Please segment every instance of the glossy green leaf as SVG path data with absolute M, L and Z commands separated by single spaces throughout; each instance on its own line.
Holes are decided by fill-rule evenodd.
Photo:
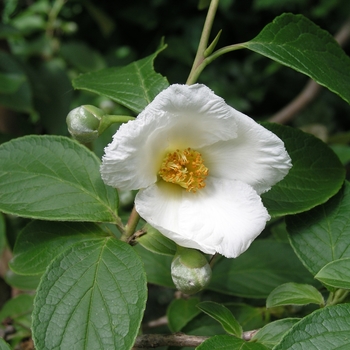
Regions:
M 42 274 L 50 263 L 55 257 L 74 244 L 80 242 L 99 239 L 107 234 L 98 226 L 93 223 L 54 222 L 34 221 L 26 226 L 21 232 L 17 240 L 14 248 L 13 257 L 10 262 L 10 266 L 12 270 L 19 274 L 30 275 Z
M 233 335 L 237 337 L 242 337 L 242 328 L 241 326 L 233 315 L 230 310 L 223 305 L 214 302 L 206 301 L 207 302 L 202 302 L 197 305 L 199 309 L 220 323 L 224 329 L 228 334 Z
M 267 298 L 266 305 L 267 308 L 275 307 L 285 305 L 305 305 L 311 303 L 320 305 L 324 305 L 324 300 L 322 295 L 314 286 L 306 284 L 290 283 L 286 283 L 279 286 L 274 289 Z
M 66 137 L 52 136 L 39 136 L 33 135 L 15 139 L 0 145 L 0 211 L 20 216 L 46 220 L 88 221 L 109 222 L 119 223 L 117 212 L 118 199 L 115 189 L 105 185 L 101 179 L 99 170 L 100 162 L 98 158 L 85 147 Z
M 262 195 L 263 201 L 271 216 L 279 216 L 299 213 L 310 209 L 325 202 L 339 191 L 345 178 L 345 170 L 339 159 L 331 149 L 319 139 L 298 129 L 271 123 L 262 123 L 263 126 L 273 132 L 284 141 L 286 149 L 291 157 L 293 166 L 285 178 L 281 181 L 272 187 L 272 189 Z
M 274 347 L 274 350 L 336 350 L 345 350 L 349 348 L 350 320 L 350 304 L 340 304 L 335 306 L 330 306 L 316 311 L 305 317 L 291 328 L 289 332 L 286 333 L 280 343 Z
M 171 264 L 173 257 L 171 256 L 156 254 L 145 249 L 140 245 L 138 245 L 134 248 L 141 258 L 143 262 L 147 277 L 147 281 L 150 283 L 162 286 L 171 288 L 175 288 L 171 275 Z
M 269 24 L 252 40 L 243 44 L 243 46 L 293 69 L 307 75 L 321 85 L 326 87 L 350 103 L 350 87 L 348 82 L 350 81 L 350 59 L 331 35 L 327 31 L 323 30 L 304 16 L 287 13 L 276 18 L 273 22 Z
M 219 335 L 212 337 L 205 341 L 195 349 L 202 350 L 267 350 L 268 348 L 261 344 L 248 342 L 242 339 L 237 338 L 233 336 L 223 335 Z
M 76 244 L 55 259 L 49 266 L 40 283 L 35 300 L 33 315 L 33 337 L 37 349 L 53 349 L 57 348 L 66 349 L 131 349 L 139 329 L 142 318 L 147 296 L 146 280 L 142 264 L 138 256 L 130 246 L 113 238 L 106 238 L 99 241 L 80 242 Z
M 6 343 L 4 339 L 0 338 L 0 350 L 11 350 L 11 348 L 8 343 Z
M 315 278 L 328 286 L 331 286 L 337 288 L 346 289 L 350 289 L 350 258 L 345 258 L 343 259 L 335 260 L 331 262 L 326 265 L 316 274 Z
M 229 259 L 223 258 L 214 265 L 212 279 L 208 288 L 221 293 L 249 298 L 266 298 L 274 288 L 284 283 L 291 282 L 313 284 L 314 281 L 311 275 L 300 262 L 295 254 L 289 244 L 265 239 L 255 241 L 246 252 L 235 259 Z
M 73 80 L 73 85 L 75 89 L 81 89 L 93 92 L 107 97 L 115 101 L 137 113 L 141 112 L 154 98 L 160 92 L 165 89 L 169 85 L 165 77 L 162 76 L 154 71 L 153 63 L 158 53 L 165 49 L 166 45 L 162 45 L 154 54 L 121 68 L 109 68 L 94 72 L 87 73 L 80 76 Z
M 159 231 L 147 224 L 145 228 L 147 233 L 137 238 L 137 242 L 146 249 L 152 252 L 165 255 L 174 256 L 176 252 L 176 245 L 173 241 L 162 235 Z
M 307 212 L 286 218 L 287 227 L 290 237 L 291 244 L 296 253 L 307 268 L 315 275 L 326 265 L 331 262 L 338 259 L 350 257 L 350 248 L 349 244 L 350 238 L 350 221 L 349 217 L 350 205 L 350 184 L 346 181 L 341 191 L 326 203 Z
M 189 299 L 174 299 L 170 304 L 167 310 L 168 326 L 171 332 L 178 332 L 190 321 L 201 312 L 196 306 L 199 302 L 199 298 L 191 298 Z
M 252 341 L 256 341 L 262 344 L 271 349 L 278 344 L 286 332 L 300 320 L 299 318 L 287 318 L 274 321 L 269 323 L 262 328 L 253 336 Z

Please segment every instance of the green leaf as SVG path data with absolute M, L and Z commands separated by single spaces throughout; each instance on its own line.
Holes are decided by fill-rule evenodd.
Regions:
M 350 289 L 350 258 L 345 258 L 343 259 L 335 260 L 331 262 L 326 265 L 316 274 L 315 278 L 328 286 L 331 286 L 337 288 L 346 289 Z
M 66 137 L 52 136 L 39 136 L 33 135 L 15 139 L 0 145 L 0 211 L 20 216 L 46 220 L 88 221 L 109 222 L 119 223 L 117 212 L 118 199 L 116 191 L 112 188 L 105 185 L 101 179 L 99 170 L 100 162 L 98 158 L 85 147 Z
M 24 316 L 25 314 L 30 315 L 32 311 L 33 307 L 33 302 L 34 296 L 26 294 L 21 294 L 16 297 L 11 299 L 5 303 L 2 307 L 0 311 L 0 322 L 4 321 L 6 318 L 10 318 L 13 320 L 15 320 Z
M 71 82 L 66 70 L 62 68 L 62 63 L 60 59 L 52 59 L 48 61 L 43 60 L 35 65 L 28 66 L 27 68 L 30 73 L 29 77 L 31 85 L 33 88 L 33 102 L 35 109 L 40 114 L 40 121 L 47 133 L 59 135 L 67 135 L 67 130 L 66 117 L 70 110 L 73 96 L 73 91 L 71 87 Z
M 162 235 L 159 231 L 147 224 L 146 223 L 145 229 L 147 233 L 137 238 L 137 242 L 146 249 L 152 252 L 165 255 L 174 256 L 176 252 L 176 245 L 173 241 Z
M 0 88 L 3 93 L 6 88 L 6 93 L 0 94 L 0 105 L 1 105 L 19 112 L 32 112 L 32 90 L 24 70 L 18 62 L 10 55 L 0 50 L 0 70 L 1 74 L 0 79 Z
M 307 212 L 286 218 L 287 228 L 290 237 L 291 245 L 300 259 L 313 275 L 316 275 L 324 266 L 333 261 L 338 259 L 350 257 L 350 248 L 349 244 L 350 238 L 350 220 L 348 214 L 350 210 L 350 184 L 346 181 L 342 189 L 337 194 L 326 203 Z
M 230 311 L 234 316 L 244 330 L 249 330 L 256 329 L 260 328 L 266 324 L 265 312 L 262 308 L 258 307 L 254 307 L 246 304 L 240 303 L 228 303 L 224 305 L 230 310 Z M 183 333 L 207 336 L 211 336 L 221 334 L 225 334 L 225 332 L 221 325 L 218 322 L 208 315 L 204 313 L 201 313 L 192 320 L 181 330 Z
M 326 87 L 350 103 L 350 87 L 348 82 L 350 81 L 350 59 L 331 35 L 327 31 L 323 30 L 304 16 L 287 13 L 276 18 L 273 22 L 269 24 L 252 40 L 243 44 L 242 46 L 307 75 L 321 85 Z
M 267 308 L 275 307 L 285 305 L 305 305 L 311 303 L 317 304 L 323 306 L 324 304 L 324 300 L 322 295 L 314 286 L 305 284 L 291 283 L 286 283 L 280 286 L 279 286 L 272 291 L 268 297 L 266 303 Z
M 106 65 L 103 58 L 98 51 L 91 49 L 86 43 L 78 41 L 76 42 L 62 42 L 60 52 L 64 59 L 74 67 L 83 72 L 88 72 L 97 70 L 105 68 Z
M 262 344 L 271 349 L 278 344 L 286 332 L 300 320 L 299 318 L 287 318 L 268 323 L 262 328 L 253 336 L 252 341 L 256 341 Z
M 145 306 L 147 294 L 146 279 L 141 261 L 130 246 L 113 238 L 106 238 L 99 241 L 83 242 L 76 244 L 62 254 L 53 261 L 44 275 L 38 289 L 34 304 L 33 319 L 33 337 L 37 349 L 108 349 L 131 349 L 139 329 Z
M 137 113 L 141 112 L 154 98 L 158 94 L 170 85 L 164 77 L 154 71 L 153 63 L 158 53 L 165 49 L 166 45 L 162 45 L 155 53 L 143 59 L 139 60 L 121 68 L 116 67 L 104 69 L 96 72 L 87 73 L 80 76 L 73 80 L 73 85 L 75 89 L 81 89 L 93 92 L 107 97 L 115 101 Z
M 344 165 L 350 162 L 350 147 L 347 145 L 335 144 L 330 146 L 332 150 L 336 153 L 343 165 Z M 350 138 L 350 135 L 349 136 Z
M 197 305 L 198 308 L 220 323 L 224 329 L 228 334 L 233 335 L 240 338 L 242 335 L 242 328 L 241 326 L 233 315 L 230 310 L 223 305 L 213 302 L 208 301 L 206 302 L 202 302 Z
M 6 246 L 7 239 L 6 238 L 6 234 L 5 219 L 3 214 L 1 212 L 0 215 L 0 255 Z
M 242 339 L 237 338 L 232 336 L 224 335 L 218 335 L 212 337 L 205 341 L 195 349 L 200 350 L 267 350 L 268 348 L 261 344 L 248 342 Z
M 165 255 L 155 254 L 145 249 L 140 245 L 136 245 L 135 249 L 143 261 L 148 283 L 150 283 L 162 286 L 171 288 L 175 288 L 171 275 L 171 264 L 173 257 Z
M 5 342 L 5 339 L 4 341 L 1 337 L 0 340 L 0 350 L 11 350 L 11 349 L 8 343 Z
M 0 93 L 3 94 L 12 94 L 17 92 L 26 79 L 25 75 L 18 73 L 0 73 Z
M 168 326 L 171 332 L 175 333 L 180 331 L 190 321 L 196 316 L 200 313 L 200 312 L 196 306 L 199 302 L 199 298 L 191 298 L 189 299 L 174 299 L 170 304 L 167 310 Z
M 38 286 L 40 281 L 41 275 L 21 275 L 17 274 L 10 270 L 9 269 L 6 273 L 5 278 L 6 283 L 11 286 L 18 289 L 18 290 L 31 291 L 35 291 Z
M 279 216 L 299 213 L 310 209 L 325 202 L 339 191 L 345 178 L 345 170 L 339 159 L 331 149 L 319 139 L 311 135 L 294 128 L 268 123 L 262 123 L 263 126 L 274 133 L 284 141 L 286 149 L 291 157 L 293 166 L 286 177 L 281 181 L 272 187 L 272 189 L 262 195 L 263 201 L 271 216 Z
M 250 247 L 246 252 L 235 259 L 229 259 L 223 258 L 214 265 L 212 279 L 208 289 L 227 294 L 249 298 L 266 298 L 271 292 L 275 288 L 280 285 L 291 281 L 299 283 L 313 284 L 314 280 L 298 259 L 289 244 L 270 240 L 265 239 L 254 241 Z
M 55 257 L 74 244 L 80 242 L 99 239 L 106 234 L 99 226 L 93 223 L 52 222 L 34 221 L 26 226 L 21 232 L 16 241 L 13 254 L 13 258 L 10 262 L 10 268 L 15 272 L 19 274 L 30 275 L 42 274 L 50 263 Z
M 341 305 L 331 306 L 318 310 L 307 316 L 293 326 L 289 332 L 287 332 L 279 344 L 273 350 L 298 350 L 302 349 L 309 350 L 330 350 L 341 349 L 345 350 L 349 348 L 350 318 L 350 304 L 339 304 Z

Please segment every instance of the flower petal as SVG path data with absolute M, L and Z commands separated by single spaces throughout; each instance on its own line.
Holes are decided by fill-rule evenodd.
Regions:
M 292 165 L 290 157 L 285 149 L 283 141 L 274 134 L 257 123 L 249 117 L 237 111 L 236 110 L 237 133 L 237 137 L 228 141 L 220 141 L 210 146 L 206 146 L 199 150 L 203 157 L 205 165 L 208 167 L 210 176 L 227 179 L 243 181 L 254 188 L 258 194 L 266 192 L 275 184 L 285 177 Z
M 195 149 L 214 143 L 220 140 L 227 140 L 237 136 L 236 132 L 235 111 L 225 103 L 223 99 L 217 96 L 206 86 L 197 84 L 189 86 L 175 84 L 160 93 L 141 113 L 136 119 L 121 126 L 114 136 L 113 141 L 105 149 L 105 154 L 102 159 L 101 174 L 104 181 L 109 185 L 125 190 L 145 188 L 157 180 L 157 175 L 162 159 L 169 150 L 183 149 L 189 147 Z
M 246 250 L 254 239 L 261 233 L 270 217 L 256 192 L 248 184 L 238 181 L 207 179 L 207 186 L 195 193 L 188 192 L 175 185 L 171 185 L 161 181 L 139 192 L 135 201 L 136 209 L 143 218 L 151 225 L 181 246 L 198 249 L 205 253 L 212 254 L 217 252 L 229 258 L 238 256 Z

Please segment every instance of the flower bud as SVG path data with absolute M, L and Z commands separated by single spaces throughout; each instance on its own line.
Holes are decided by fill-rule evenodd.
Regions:
M 186 294 L 194 294 L 198 292 L 208 285 L 210 281 L 212 272 L 207 260 L 203 254 L 196 250 L 178 246 L 177 252 L 171 264 L 171 273 L 173 281 L 177 289 Z
M 98 129 L 99 129 L 101 119 L 105 113 L 100 109 L 94 106 L 90 105 L 84 105 L 74 109 L 68 114 L 66 119 L 69 131 L 71 135 L 81 143 L 86 143 L 91 142 L 96 139 L 99 135 Z

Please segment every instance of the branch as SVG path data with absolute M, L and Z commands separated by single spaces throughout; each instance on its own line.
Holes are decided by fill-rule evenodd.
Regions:
M 300 94 L 298 94 L 294 100 L 293 100 L 278 112 L 270 118 L 268 121 L 276 123 L 284 124 L 291 120 L 294 116 L 308 105 L 318 94 L 321 90 L 321 86 L 311 79 L 310 79 Z M 350 20 L 349 18 L 336 34 L 334 38 L 338 42 L 340 46 L 344 46 L 348 40 L 350 36 Z
M 188 347 L 196 347 L 211 337 L 204 336 L 187 335 L 183 333 L 177 333 L 173 334 L 166 335 L 162 334 L 146 334 L 138 336 L 134 345 L 133 350 L 144 348 L 155 348 L 165 346 Z M 242 339 L 247 341 L 251 340 L 254 335 L 259 331 L 257 330 L 243 332 Z
M 181 333 L 177 333 L 173 334 L 166 335 L 160 334 L 147 334 L 138 336 L 134 345 L 133 349 L 144 348 L 155 348 L 164 346 L 191 347 L 196 347 L 203 343 L 203 342 L 210 337 L 200 336 L 188 335 Z

